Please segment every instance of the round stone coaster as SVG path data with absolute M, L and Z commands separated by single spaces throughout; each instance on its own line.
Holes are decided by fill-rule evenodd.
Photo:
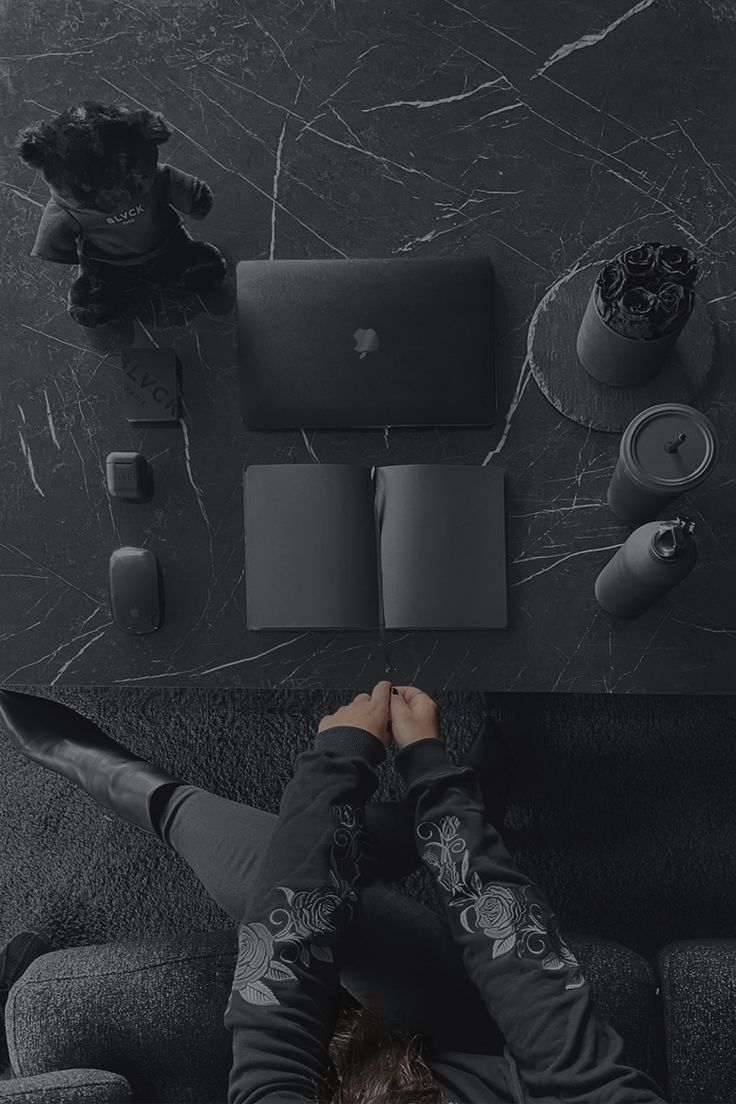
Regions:
M 568 418 L 584 426 L 607 432 L 622 432 L 634 416 L 647 407 L 667 402 L 693 404 L 704 388 L 715 365 L 715 332 L 710 314 L 697 293 L 693 312 L 659 373 L 647 383 L 637 388 L 614 387 L 601 383 L 589 375 L 578 360 L 576 350 L 577 335 L 596 276 L 605 263 L 604 258 L 589 264 L 550 289 L 537 310 L 529 337 L 530 368 L 539 388 L 552 405 Z

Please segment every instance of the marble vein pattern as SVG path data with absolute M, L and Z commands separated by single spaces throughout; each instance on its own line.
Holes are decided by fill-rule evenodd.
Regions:
M 715 2 L 539 0 L 533 7 L 508 0 L 427 0 L 426 4 L 301 1 L 292 5 L 218 0 L 118 4 L 79 0 L 56 6 L 8 0 L 1 13 L 3 90 L 0 435 L 3 480 L 0 507 L 0 674 L 5 685 L 83 684 L 365 688 L 381 677 L 425 687 L 607 693 L 732 693 L 736 642 L 736 464 L 731 439 L 736 409 L 732 371 L 735 314 L 736 163 L 721 115 L 736 98 L 736 8 Z M 17 130 L 86 97 L 163 111 L 174 131 L 160 158 L 206 179 L 216 194 L 212 214 L 193 230 L 216 243 L 233 267 L 238 259 L 491 256 L 497 277 L 495 316 L 499 414 L 492 428 L 247 431 L 239 418 L 235 312 L 216 313 L 204 298 L 152 288 L 135 315 L 137 343 L 174 346 L 183 370 L 181 418 L 173 427 L 135 428 L 122 416 L 119 348 L 106 348 L 69 319 L 65 304 L 72 269 L 35 260 L 29 254 L 48 191 L 41 174 L 22 164 L 11 148 Z M 629 534 L 605 505 L 619 439 L 581 427 L 553 410 L 533 380 L 537 321 L 576 272 L 638 240 L 681 241 L 696 249 L 701 267 L 699 290 L 717 326 L 719 371 L 700 404 L 719 430 L 723 450 L 716 474 L 681 505 L 696 521 L 700 563 L 690 578 L 634 623 L 614 621 L 597 606 L 592 589 L 597 574 Z M 247 464 L 268 462 L 377 464 L 422 462 L 497 465 L 506 469 L 510 629 L 504 632 L 246 632 L 242 473 Z M 126 637 L 111 621 L 107 576 L 110 553 L 125 543 L 152 548 L 162 564 L 165 583 L 164 628 L 147 637 Z M 144 506 L 111 499 L 105 481 L 105 456 L 117 451 L 142 451 L 154 467 L 154 497 Z

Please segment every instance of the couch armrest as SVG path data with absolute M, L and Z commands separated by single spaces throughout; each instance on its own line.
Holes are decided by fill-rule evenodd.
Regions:
M 65 1069 L 54 1072 L 0 1082 L 0 1104 L 89 1104 L 129 1104 L 133 1099 L 130 1086 L 125 1077 L 102 1070 L 88 1069 Z
M 660 1007 L 655 972 L 651 964 L 634 950 L 611 940 L 571 932 L 566 935 L 567 942 L 577 958 L 590 985 L 596 1010 L 622 1037 L 624 1044 L 624 1059 L 631 1065 L 652 1077 L 658 1085 L 663 1085 L 666 1072 L 660 1022 Z
M 663 948 L 656 959 L 662 989 L 667 1055 L 670 1074 L 670 1087 L 672 1104 L 733 1104 L 736 1081 L 736 939 L 702 939 L 676 942 Z
M 136 1099 L 154 1100 L 159 1104 L 225 1100 L 232 1057 L 232 1037 L 224 1025 L 224 1013 L 231 987 L 237 952 L 237 937 L 235 929 L 211 933 L 180 934 L 132 942 L 104 944 L 53 951 L 37 958 L 10 989 L 5 1014 L 8 1045 L 13 1070 L 19 1078 L 71 1068 L 109 1070 L 126 1078 Z

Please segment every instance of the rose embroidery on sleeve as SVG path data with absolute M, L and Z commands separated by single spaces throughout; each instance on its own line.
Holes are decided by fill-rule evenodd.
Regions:
M 238 991 L 242 997 L 250 1003 L 259 1004 L 269 1004 L 278 1003 L 272 991 L 263 980 L 292 980 L 295 976 L 288 966 L 273 959 L 274 938 L 269 930 L 263 923 L 256 923 L 241 926 L 238 933 L 238 956 L 233 983 L 233 989 Z
M 460 918 L 467 931 L 474 930 L 468 925 L 467 914 L 471 910 L 476 927 L 493 941 L 493 957 L 497 957 L 515 946 L 517 931 L 524 925 L 525 911 L 523 902 L 512 888 L 501 885 L 490 885 L 475 901 L 473 905 L 463 911 Z
M 274 933 L 274 940 L 292 945 L 284 954 L 293 955 L 292 962 L 299 958 L 305 966 L 310 966 L 311 957 L 331 962 L 334 958 L 329 945 L 336 943 L 340 933 L 350 920 L 357 895 L 351 884 L 331 871 L 334 886 L 321 886 L 311 890 L 295 892 L 286 886 L 277 887 L 286 897 L 287 905 L 275 909 L 270 913 L 269 920 L 273 925 L 280 925 L 280 930 Z
M 460 833 L 460 822 L 457 816 L 446 816 L 438 823 L 424 822 L 416 827 L 417 836 L 425 843 L 421 857 L 434 872 L 438 882 L 451 896 L 450 905 L 461 909 L 459 920 L 467 932 L 479 931 L 491 941 L 491 954 L 494 959 L 512 952 L 521 957 L 538 959 L 543 969 L 551 971 L 567 971 L 565 989 L 577 988 L 586 982 L 574 955 L 562 938 L 556 918 L 549 908 L 540 901 L 534 899 L 532 887 L 528 885 L 483 884 L 477 872 L 469 872 L 469 853 L 466 841 Z
M 267 982 L 298 980 L 291 966 L 298 961 L 308 968 L 314 959 L 329 962 L 334 961 L 331 945 L 337 942 L 342 931 L 351 920 L 357 896 L 355 887 L 360 875 L 360 833 L 364 825 L 364 810 L 344 804 L 332 806 L 340 825 L 334 830 L 330 856 L 330 884 L 296 891 L 286 886 L 274 887 L 286 897 L 286 903 L 273 909 L 268 917 L 270 928 L 262 922 L 242 923 L 238 930 L 238 954 L 228 1011 L 235 991 L 247 1002 L 255 1004 L 280 1004 L 279 1000 Z

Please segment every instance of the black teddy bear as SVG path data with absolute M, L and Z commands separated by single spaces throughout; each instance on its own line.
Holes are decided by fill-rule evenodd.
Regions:
M 145 276 L 156 276 L 196 292 L 221 281 L 227 270 L 225 259 L 213 244 L 192 239 L 177 212 L 202 220 L 212 208 L 213 194 L 207 183 L 168 164 L 158 165 L 158 146 L 170 139 L 173 130 L 160 113 L 85 101 L 49 121 L 42 121 L 20 131 L 15 148 L 24 162 L 41 170 L 52 194 L 43 214 L 31 255 L 56 262 L 79 265 L 79 275 L 68 291 L 68 312 L 79 325 L 91 327 L 105 324 L 123 314 L 123 293 Z

